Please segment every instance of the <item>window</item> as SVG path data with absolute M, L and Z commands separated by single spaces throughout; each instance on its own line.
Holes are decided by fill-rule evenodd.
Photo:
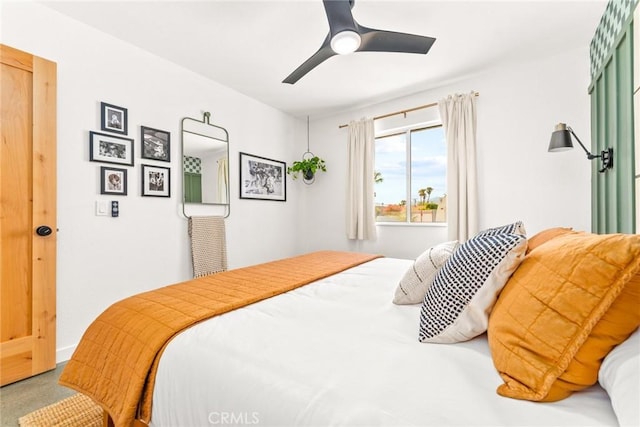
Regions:
M 447 155 L 444 131 L 441 124 L 424 127 L 417 126 L 403 131 L 377 137 L 375 141 L 375 205 L 377 222 L 432 223 L 446 223 L 446 171 Z

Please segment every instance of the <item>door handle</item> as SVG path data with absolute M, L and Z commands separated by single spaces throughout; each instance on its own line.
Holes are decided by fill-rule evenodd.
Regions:
M 36 234 L 43 237 L 52 234 L 52 230 L 49 226 L 43 225 L 36 227 Z

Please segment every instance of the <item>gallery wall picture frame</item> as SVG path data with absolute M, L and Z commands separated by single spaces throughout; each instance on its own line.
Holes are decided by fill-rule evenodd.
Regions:
M 118 164 L 132 166 L 134 165 L 134 140 L 130 138 L 126 138 L 102 133 L 98 132 L 90 131 L 89 135 L 90 151 L 90 161 Z
M 141 158 L 146 159 L 170 162 L 170 132 L 165 131 L 144 126 L 141 126 Z
M 100 194 L 117 195 L 127 195 L 127 169 L 123 169 L 106 166 L 102 166 L 100 169 Z
M 286 163 L 281 161 L 266 158 L 246 153 L 240 152 L 240 199 L 247 199 L 265 200 L 280 201 L 286 201 Z
M 127 135 L 128 123 L 128 113 L 126 108 L 103 102 L 101 102 L 101 130 L 116 133 Z
M 142 196 L 159 197 L 170 197 L 170 168 L 152 165 L 142 164 Z

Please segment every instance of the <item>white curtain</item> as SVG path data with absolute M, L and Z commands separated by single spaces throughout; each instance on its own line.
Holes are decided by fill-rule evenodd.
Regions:
M 447 168 L 447 212 L 448 234 L 449 240 L 456 240 L 464 241 L 478 233 L 478 205 L 476 159 L 476 133 L 477 125 L 475 91 L 468 94 L 455 94 L 439 101 L 438 104 L 446 138 L 448 155 Z
M 347 238 L 352 239 L 363 240 L 376 239 L 374 196 L 374 180 L 375 140 L 373 119 L 362 119 L 358 121 L 352 121 L 349 125 L 348 156 L 347 209 Z
M 217 181 L 218 187 L 217 195 L 218 193 L 218 203 L 228 203 L 228 168 L 227 159 L 221 157 L 218 161 Z

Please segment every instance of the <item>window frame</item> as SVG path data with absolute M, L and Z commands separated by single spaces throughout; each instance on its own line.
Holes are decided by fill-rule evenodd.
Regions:
M 405 198 L 410 206 L 411 196 L 412 173 L 411 138 L 411 133 L 426 130 L 443 127 L 442 120 L 433 120 L 433 121 L 418 123 L 384 131 L 376 132 L 374 139 L 374 144 L 380 138 L 391 137 L 401 135 L 405 135 L 405 159 L 407 167 L 405 170 L 405 192 L 406 190 Z M 379 221 L 376 216 L 375 220 L 376 226 L 400 226 L 423 227 L 446 227 L 448 223 L 446 220 L 443 222 L 417 222 L 411 221 L 411 210 L 410 208 L 404 221 Z M 445 174 L 445 183 L 448 173 L 448 168 Z

